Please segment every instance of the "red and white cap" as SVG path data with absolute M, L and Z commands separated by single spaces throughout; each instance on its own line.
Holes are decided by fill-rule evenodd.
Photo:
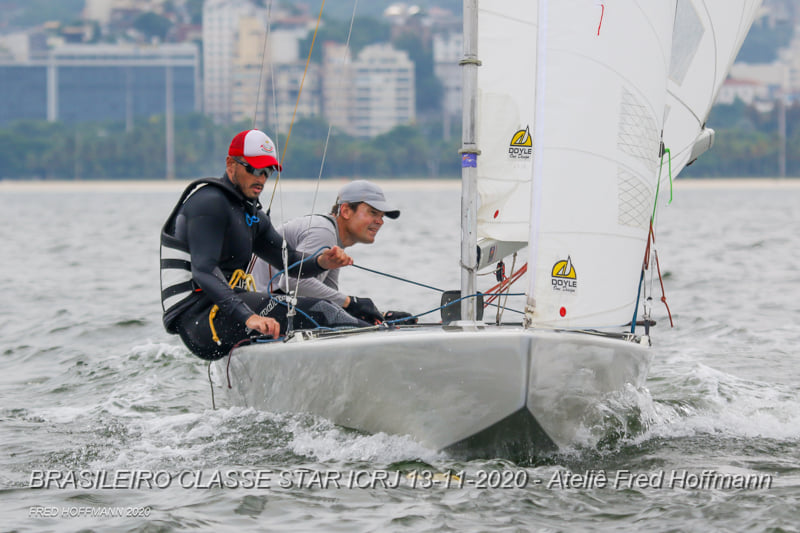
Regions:
M 248 164 L 255 168 L 276 167 L 282 171 L 282 167 L 277 158 L 277 154 L 275 146 L 272 140 L 263 132 L 259 130 L 253 129 L 240 132 L 232 139 L 229 149 L 228 156 L 243 157 Z

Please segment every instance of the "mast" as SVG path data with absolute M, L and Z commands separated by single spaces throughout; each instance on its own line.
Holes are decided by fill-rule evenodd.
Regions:
M 462 110 L 462 147 L 460 151 L 462 162 L 461 232 L 461 296 L 466 298 L 461 301 L 461 320 L 471 322 L 476 320 L 476 299 L 469 296 L 476 294 L 477 238 L 477 158 L 479 152 L 476 142 L 477 69 L 480 64 L 477 56 L 478 0 L 463 0 L 463 41 L 464 57 L 460 63 L 463 77 Z

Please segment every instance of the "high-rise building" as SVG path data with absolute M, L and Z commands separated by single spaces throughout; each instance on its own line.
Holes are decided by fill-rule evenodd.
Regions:
M 204 7 L 204 25 L 203 29 L 205 106 L 206 113 L 219 123 L 246 121 L 254 127 L 268 129 L 273 133 L 286 132 L 292 119 L 320 114 L 319 87 L 319 67 L 312 64 L 305 73 L 305 62 L 299 60 L 299 41 L 307 35 L 306 19 L 296 17 L 289 19 L 276 8 L 268 14 L 272 17 L 271 28 L 267 20 L 267 12 L 264 7 L 255 5 L 248 0 L 208 0 Z M 298 101 L 302 83 L 302 96 Z
M 231 99 L 230 118 L 233 122 L 244 121 L 252 121 L 253 127 L 261 127 L 265 124 L 267 107 L 262 96 L 266 87 L 266 80 L 269 67 L 263 57 L 264 53 L 264 41 L 266 34 L 266 28 L 259 18 L 241 17 L 238 22 L 237 38 L 235 44 L 235 52 L 231 60 L 233 67 L 231 71 L 232 82 L 230 88 Z
M 415 122 L 415 77 L 414 64 L 409 58 L 406 52 L 397 50 L 388 44 L 376 44 L 363 48 L 353 65 L 353 106 L 351 110 L 351 127 L 354 135 L 360 137 L 372 137 L 386 132 L 399 125 L 409 124 Z
M 258 36 L 253 34 L 254 28 L 260 28 L 262 33 L 266 27 L 266 10 L 262 7 L 257 7 L 248 0 L 206 0 L 203 9 L 203 60 L 204 112 L 219 123 L 229 123 L 242 117 L 235 114 L 248 105 L 240 94 L 234 106 L 234 85 L 253 82 L 248 77 L 252 76 L 252 64 L 254 60 L 249 52 L 259 54 L 263 47 L 263 38 L 260 45 L 253 44 L 251 48 L 239 47 L 240 38 L 245 42 L 258 42 Z M 244 58 L 236 59 L 241 50 L 248 52 Z M 244 68 L 246 72 L 236 73 L 239 68 Z M 256 71 L 256 82 L 259 75 Z

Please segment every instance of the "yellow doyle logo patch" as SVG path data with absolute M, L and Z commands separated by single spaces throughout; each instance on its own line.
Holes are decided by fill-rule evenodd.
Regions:
M 509 148 L 509 156 L 513 159 L 530 159 L 532 152 L 532 139 L 530 135 L 529 126 L 525 128 L 517 131 L 512 137 Z
M 560 260 L 555 263 L 552 269 L 551 275 L 552 275 L 551 283 L 554 291 L 575 292 L 577 288 L 577 274 L 570 257 L 565 260 Z

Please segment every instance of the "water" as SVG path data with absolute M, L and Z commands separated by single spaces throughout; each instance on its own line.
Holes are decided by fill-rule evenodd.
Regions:
M 670 330 L 664 306 L 655 304 L 654 361 L 646 390 L 628 390 L 597 407 L 596 426 L 586 428 L 586 444 L 558 455 L 518 464 L 499 460 L 459 462 L 400 437 L 358 434 L 309 416 L 292 416 L 227 407 L 212 410 L 205 365 L 161 329 L 157 275 L 158 229 L 177 197 L 179 186 L 0 187 L 1 285 L 0 328 L 0 522 L 4 531 L 147 531 L 264 529 L 290 531 L 531 531 L 619 530 L 798 531 L 796 512 L 800 498 L 800 388 L 798 384 L 800 297 L 800 186 L 770 184 L 755 188 L 677 186 L 673 204 L 661 211 L 657 242 L 667 298 L 676 326 Z M 358 263 L 444 288 L 457 288 L 458 196 L 453 186 L 429 187 L 417 193 L 401 186 L 391 194 L 404 209 L 400 221 L 387 221 L 376 245 L 351 248 Z M 342 285 L 374 297 L 383 307 L 418 311 L 435 306 L 438 295 L 420 287 L 396 287 L 392 281 L 352 269 L 342 274 Z M 277 219 L 301 214 L 310 207 L 313 191 L 300 186 L 274 206 Z M 714 476 L 753 476 L 766 484 L 760 488 L 714 488 Z M 337 185 L 329 184 L 320 192 L 317 211 L 328 208 Z M 169 486 L 161 476 L 152 489 L 132 477 L 174 475 Z M 228 487 L 238 480 L 239 488 L 214 488 L 214 474 Z M 257 474 L 270 486 L 246 486 Z M 462 483 L 484 477 L 486 489 Z M 447 471 L 466 472 L 459 478 L 444 476 Z M 512 488 L 496 487 L 512 478 Z M 386 475 L 383 485 L 369 479 Z M 87 476 L 69 481 L 69 473 Z M 425 486 L 429 473 L 437 483 Z

